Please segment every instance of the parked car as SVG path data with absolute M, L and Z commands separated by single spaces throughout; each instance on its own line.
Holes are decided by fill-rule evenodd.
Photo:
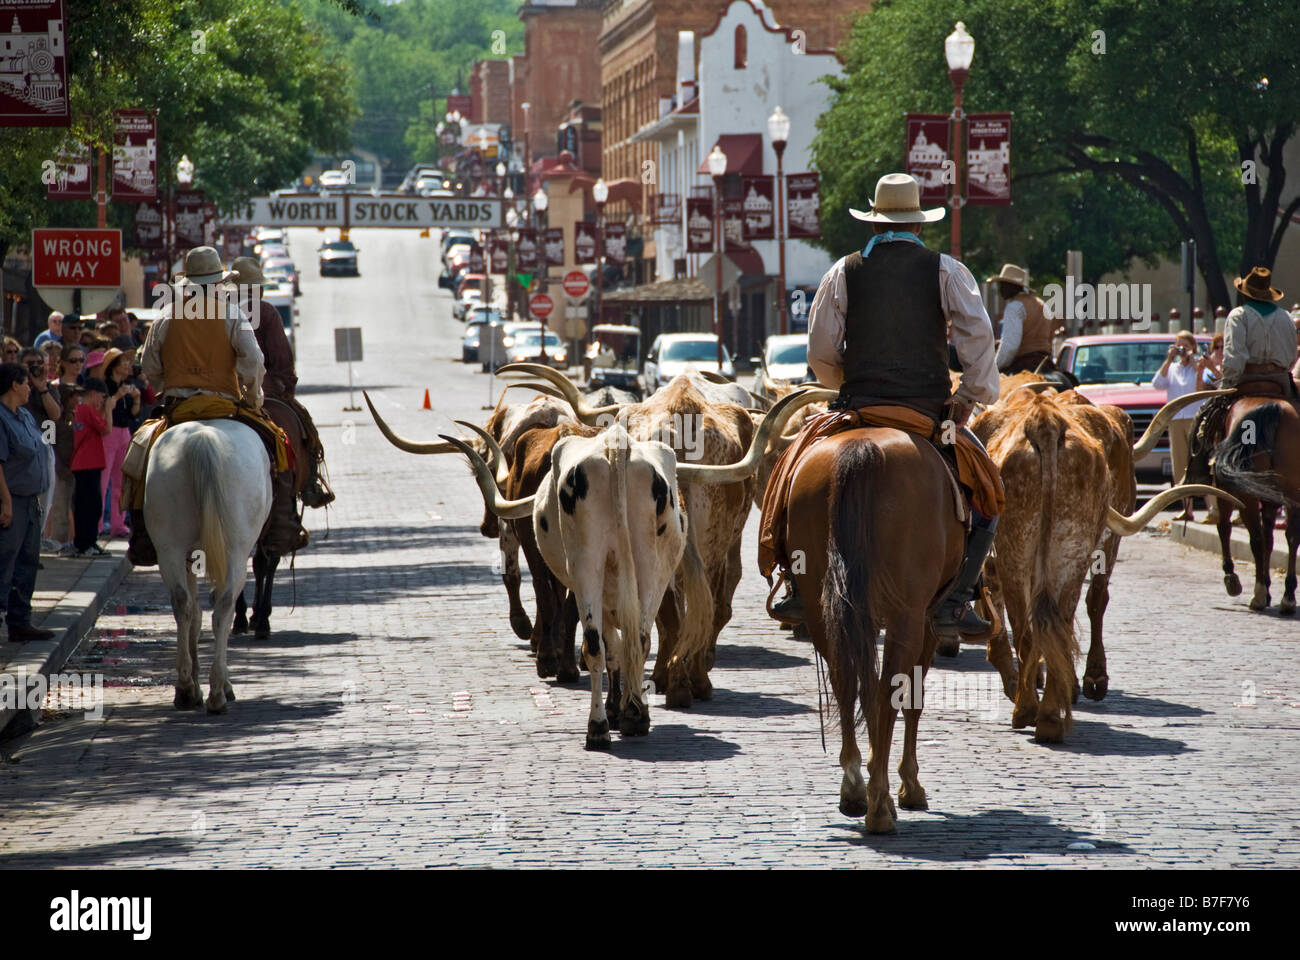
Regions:
M 254 246 L 254 252 L 262 264 L 273 258 L 290 258 L 288 247 L 283 243 L 276 241 L 263 241 Z
M 283 228 L 275 227 L 259 226 L 252 229 L 249 235 L 255 245 L 265 242 L 281 243 L 287 245 L 288 244 L 286 233 Z
M 269 278 L 276 277 L 283 277 L 292 288 L 295 297 L 301 294 L 298 272 L 294 263 L 289 257 L 272 257 L 263 262 L 262 266 L 263 274 Z
M 317 182 L 320 187 L 325 188 L 341 188 L 349 185 L 348 175 L 341 170 L 327 170 L 322 173 Z
M 359 276 L 358 256 L 359 250 L 350 241 L 340 240 L 323 243 L 318 249 L 320 275 L 337 274 Z
M 1066 339 L 1059 350 L 1056 362 L 1058 367 L 1079 380 L 1078 392 L 1097 403 L 1116 405 L 1125 410 L 1132 418 L 1136 437 L 1140 436 L 1166 401 L 1166 391 L 1151 388 L 1150 382 L 1166 358 L 1169 346 L 1175 341 L 1175 333 L 1162 334 L 1120 334 L 1083 336 Z M 1172 463 L 1167 432 L 1151 451 L 1134 465 L 1138 480 L 1145 483 L 1163 483 L 1172 479 Z M 1197 345 L 1201 352 L 1208 352 L 1212 334 L 1196 334 Z
M 473 307 L 482 303 L 482 291 L 475 288 L 467 288 L 462 295 L 453 302 L 452 313 L 454 318 L 461 322 L 465 322 L 469 310 Z
M 543 362 L 550 366 L 563 369 L 567 366 L 567 349 L 563 341 L 552 331 L 546 330 L 543 337 L 542 329 L 525 329 L 514 333 L 507 348 L 508 362 Z
M 479 362 L 479 347 L 485 331 L 489 324 L 499 322 L 501 315 L 493 311 L 485 310 L 477 314 L 477 319 L 471 319 L 467 324 L 462 340 L 462 362 L 469 363 Z
M 597 324 L 592 327 L 591 342 L 587 352 L 587 358 L 591 363 L 589 379 L 598 380 L 612 387 L 639 395 L 641 391 L 638 369 L 640 357 L 640 329 L 634 326 L 607 324 Z
M 807 382 L 815 379 L 808 366 L 807 359 L 808 333 L 769 336 L 765 341 L 761 356 L 751 359 L 756 368 L 753 392 L 758 396 L 768 399 L 776 399 L 776 388 Z
M 492 339 L 480 342 L 480 361 L 482 370 L 488 373 L 490 361 L 493 370 L 509 362 L 515 362 L 510 358 L 517 336 L 535 334 L 540 338 L 542 324 L 531 321 L 512 321 L 504 323 L 493 323 L 487 326 L 481 336 Z M 532 357 L 536 358 L 538 351 L 535 342 Z
M 721 347 L 722 365 L 718 363 L 718 339 L 716 335 L 705 333 L 674 333 L 660 335 L 654 341 L 648 354 L 644 372 L 645 391 L 647 395 L 653 393 L 679 375 L 690 370 L 719 372 L 728 379 L 734 380 L 736 375 L 733 361 L 725 346 Z

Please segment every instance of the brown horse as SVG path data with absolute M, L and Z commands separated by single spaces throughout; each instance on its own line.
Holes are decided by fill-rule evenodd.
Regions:
M 1267 396 L 1243 396 L 1232 403 L 1226 423 L 1226 438 L 1215 451 L 1213 470 L 1215 485 L 1242 500 L 1241 515 L 1248 532 L 1255 569 L 1255 590 L 1249 605 L 1252 610 L 1265 610 L 1270 603 L 1270 570 L 1276 513 L 1283 504 L 1287 507 L 1288 564 L 1280 613 L 1291 616 L 1296 610 L 1296 555 L 1300 540 L 1300 417 L 1294 404 Z M 1243 592 L 1231 558 L 1231 509 L 1220 509 L 1219 530 L 1225 588 L 1231 597 Z

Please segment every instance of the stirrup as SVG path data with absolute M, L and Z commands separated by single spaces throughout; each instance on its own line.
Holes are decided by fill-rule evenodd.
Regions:
M 769 594 L 766 607 L 769 616 L 773 619 L 784 624 L 795 625 L 803 625 L 806 621 L 802 601 L 792 580 L 789 580 L 785 571 L 781 571 L 775 584 Z M 778 601 L 772 600 L 783 584 L 788 585 L 790 589 L 790 595 Z

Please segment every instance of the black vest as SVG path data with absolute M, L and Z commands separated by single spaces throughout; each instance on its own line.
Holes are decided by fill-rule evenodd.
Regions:
M 909 241 L 878 243 L 865 261 L 858 252 L 845 259 L 847 298 L 842 396 L 947 400 L 951 393 L 948 366 L 947 320 L 943 311 L 939 285 L 939 254 Z

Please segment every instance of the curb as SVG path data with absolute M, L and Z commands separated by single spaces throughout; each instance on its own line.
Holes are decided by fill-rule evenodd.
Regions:
M 12 675 L 25 674 L 28 678 L 39 674 L 47 677 L 60 670 L 95 623 L 105 602 L 121 583 L 133 567 L 123 553 L 93 559 L 74 586 L 39 625 L 56 633 L 51 639 L 26 643 L 21 654 L 4 667 L 4 673 Z M 18 706 L 0 706 L 0 742 L 27 732 L 39 723 L 40 711 Z
M 1221 555 L 1221 549 L 1217 527 L 1196 523 L 1171 522 L 1168 531 L 1171 539 L 1186 546 Z M 1254 562 L 1249 542 L 1249 536 L 1239 523 L 1232 528 L 1231 555 L 1235 561 L 1250 563 Z M 1275 531 L 1274 546 L 1270 564 L 1271 568 L 1285 571 L 1287 564 L 1286 543 L 1284 531 Z M 1282 546 L 1278 546 L 1279 538 Z

